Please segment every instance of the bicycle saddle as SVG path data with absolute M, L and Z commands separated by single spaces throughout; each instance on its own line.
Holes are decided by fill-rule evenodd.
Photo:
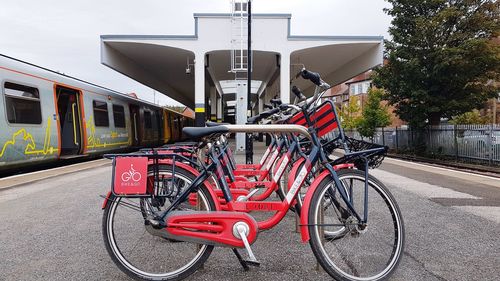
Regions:
M 216 134 L 221 134 L 228 133 L 229 129 L 225 126 L 223 125 L 219 125 L 221 126 L 209 127 L 184 127 L 182 131 L 188 137 L 196 140 L 202 138 L 202 137 L 211 135 Z
M 215 122 L 207 121 L 206 124 L 207 127 L 212 127 L 224 125 L 229 125 L 230 123 Z

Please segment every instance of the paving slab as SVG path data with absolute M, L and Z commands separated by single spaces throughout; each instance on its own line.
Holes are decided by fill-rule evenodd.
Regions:
M 105 194 L 109 189 L 111 178 L 111 166 L 104 165 L 35 181 L 0 191 L 0 280 L 128 280 L 126 276 L 113 264 L 104 247 L 101 230 L 102 200 L 99 196 Z M 438 174 L 404 165 L 390 163 L 373 174 L 385 183 L 394 195 L 402 211 L 406 228 L 406 247 L 402 262 L 391 280 L 500 280 L 500 215 L 498 207 L 490 202 L 499 198 L 500 189 L 469 176 L 456 177 L 449 171 Z M 277 227 L 261 233 L 253 248 L 257 257 L 262 263 L 261 267 L 244 272 L 231 251 L 225 248 L 216 248 L 202 270 L 195 273 L 189 280 L 332 280 L 325 272 L 316 269 L 316 262 L 309 245 L 300 242 L 300 235 L 295 232 L 295 216 L 290 212 Z M 453 200 L 490 201 L 489 205 L 455 205 Z M 242 156 L 237 157 L 242 164 Z

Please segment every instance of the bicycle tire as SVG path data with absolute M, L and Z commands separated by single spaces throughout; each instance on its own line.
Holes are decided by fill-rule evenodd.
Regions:
M 131 257 L 125 257 L 123 247 L 117 243 L 115 224 L 119 227 L 125 223 L 120 224 L 115 221 L 115 216 L 118 207 L 123 199 L 112 195 L 103 213 L 102 228 L 104 242 L 107 251 L 113 261 L 119 269 L 130 277 L 136 280 L 167 280 L 171 281 L 184 279 L 198 270 L 208 258 L 213 250 L 214 246 L 197 244 L 177 241 L 154 236 L 144 231 L 143 235 L 147 234 L 144 239 L 148 243 L 156 243 L 152 246 L 179 245 L 188 250 L 195 249 L 195 254 L 193 258 L 189 258 L 186 264 L 167 272 L 160 273 L 154 272 L 147 272 L 136 264 L 132 264 Z M 199 199 L 201 203 L 207 211 L 211 211 L 215 210 L 215 203 L 213 199 L 205 186 L 201 185 L 198 189 Z M 187 251 L 177 251 L 170 253 L 162 249 L 159 253 L 162 258 L 166 255 L 170 255 L 172 259 L 171 263 L 182 263 L 182 257 Z M 189 180 L 193 181 L 195 177 L 192 173 L 178 166 L 175 169 L 175 174 Z M 140 214 L 134 220 L 138 220 L 145 228 L 144 211 L 144 207 L 139 203 L 136 212 Z M 160 173 L 166 174 L 171 173 L 170 166 L 160 166 Z M 155 259 L 145 258 L 146 262 L 152 264 Z M 166 266 L 169 264 L 162 259 L 161 266 Z M 126 230 L 124 236 L 129 235 Z M 150 266 L 148 264 L 140 266 Z M 134 251 L 136 246 L 131 249 Z M 131 253 L 131 256 L 135 253 Z
M 387 188 L 379 181 L 370 175 L 368 181 L 369 185 L 368 220 L 367 227 L 360 231 L 355 227 L 356 223 L 349 223 L 353 218 L 341 214 L 340 207 L 330 204 L 333 213 L 332 217 L 325 217 L 326 206 L 323 200 L 328 197 L 330 201 L 338 200 L 327 191 L 334 183 L 332 176 L 325 178 L 314 192 L 308 213 L 310 240 L 310 245 L 317 260 L 325 271 L 336 280 L 383 280 L 391 276 L 399 264 L 404 250 L 404 225 L 402 215 L 394 198 Z M 354 187 L 351 196 L 356 208 L 358 200 L 365 200 L 361 198 L 356 200 L 361 190 L 364 196 L 364 185 L 365 181 L 364 172 L 351 169 L 345 169 L 338 172 L 338 176 L 346 190 L 351 190 L 346 186 L 346 179 L 351 183 L 355 180 L 359 182 L 358 188 Z M 337 232 L 336 236 L 327 236 L 326 228 L 344 224 L 345 231 Z M 363 216 L 362 208 L 357 208 L 358 212 Z M 374 250 L 374 246 L 381 246 L 382 248 Z M 386 208 L 381 208 L 381 203 L 385 203 Z M 318 206 L 322 206 L 322 216 Z M 334 222 L 327 224 L 325 219 Z M 376 262 L 381 261 L 381 268 Z M 364 241 L 367 245 L 360 245 Z M 389 257 L 382 257 L 387 253 Z M 393 239 L 392 244 L 387 242 Z M 384 245 L 389 245 L 386 250 Z M 329 246 L 331 241 L 333 247 Z M 376 197 L 377 193 L 381 198 Z M 322 222 L 321 226 L 317 225 Z M 386 219 L 390 217 L 390 221 Z

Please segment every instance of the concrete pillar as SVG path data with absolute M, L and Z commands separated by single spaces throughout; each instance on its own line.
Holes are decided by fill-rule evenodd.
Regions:
M 222 97 L 222 93 L 219 94 L 221 95 L 217 95 L 217 114 L 216 112 L 217 118 L 217 122 L 222 122 L 223 116 L 223 106 L 222 101 L 223 103 Z
M 210 121 L 214 121 L 213 122 L 217 121 L 217 92 L 215 87 L 210 87 Z
M 247 83 L 239 81 L 236 85 L 236 124 L 242 125 L 246 124 L 247 118 Z M 245 151 L 245 140 L 246 133 L 236 133 L 236 147 L 237 151 Z
M 261 112 L 265 111 L 263 106 L 265 102 L 265 98 L 266 92 L 265 89 L 259 98 L 258 111 L 258 113 L 263 113 Z
M 204 127 L 206 118 L 205 113 L 205 54 L 200 52 L 195 54 L 195 114 L 195 125 L 198 127 Z
M 290 53 L 282 53 L 281 55 L 280 66 L 280 97 L 283 103 L 290 103 Z

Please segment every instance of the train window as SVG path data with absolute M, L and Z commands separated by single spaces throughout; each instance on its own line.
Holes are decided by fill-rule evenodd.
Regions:
M 94 122 L 95 126 L 108 127 L 109 125 L 108 107 L 106 102 L 94 100 L 93 102 Z
M 147 111 L 144 111 L 144 115 L 145 127 L 147 129 L 151 129 L 152 127 L 152 119 L 151 112 Z
M 114 123 L 115 127 L 121 128 L 125 128 L 125 114 L 124 107 L 120 105 L 117 105 L 113 104 L 113 111 Z
M 8 123 L 37 124 L 41 124 L 42 122 L 41 107 L 38 89 L 9 82 L 4 83 L 5 103 L 7 114 Z

